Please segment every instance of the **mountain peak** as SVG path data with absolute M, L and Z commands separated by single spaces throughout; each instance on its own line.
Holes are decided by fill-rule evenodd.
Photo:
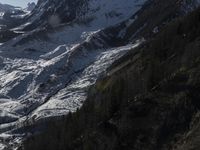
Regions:
M 32 11 L 35 7 L 36 6 L 35 2 L 29 2 L 27 5 L 27 9 L 26 7 L 27 11 Z

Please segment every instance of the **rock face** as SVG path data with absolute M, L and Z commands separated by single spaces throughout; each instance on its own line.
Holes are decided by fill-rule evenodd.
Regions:
M 45 1 L 39 0 L 38 3 L 38 4 L 27 19 L 27 21 L 31 22 L 31 25 L 27 26 L 24 30 L 31 30 L 40 26 L 52 26 L 51 21 L 52 18 L 50 17 L 55 17 L 59 18 L 59 23 L 70 22 L 74 20 L 77 16 L 78 15 L 84 13 L 85 9 L 86 9 L 87 3 L 88 0 L 81 0 L 83 1 L 77 0 L 63 0 L 59 1 L 53 0 L 49 0 Z
M 27 10 L 28 11 L 32 11 L 35 7 L 36 5 L 33 1 L 32 3 L 28 3 L 27 7 L 28 5 Z
M 0 31 L 3 30 L 4 30 L 11 27 L 12 25 L 12 27 L 15 26 L 14 24 L 14 21 L 16 21 L 18 22 L 15 22 L 16 25 L 19 21 L 13 17 L 12 16 L 20 14 L 23 14 L 24 13 L 20 8 L 4 4 L 1 4 L 0 2 Z
M 12 38 L 20 34 L 18 34 L 10 30 L 24 22 L 21 16 L 25 15 L 27 13 L 21 8 L 12 6 L 0 3 L 0 35 L 1 33 L 0 39 L 0 43 L 2 43 L 7 41 Z

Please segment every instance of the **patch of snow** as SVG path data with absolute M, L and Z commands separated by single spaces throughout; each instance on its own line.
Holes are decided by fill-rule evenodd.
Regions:
M 69 111 L 73 112 L 82 105 L 82 102 L 86 99 L 87 93 L 88 88 L 95 83 L 95 82 L 100 75 L 106 71 L 107 67 L 109 67 L 114 61 L 122 56 L 128 51 L 138 46 L 139 44 L 138 42 L 137 44 L 129 45 L 108 50 L 104 51 L 100 50 L 92 52 L 94 54 L 89 54 L 94 56 L 91 58 L 93 59 L 91 63 L 85 67 L 82 71 L 76 74 L 75 75 L 70 83 L 63 89 L 53 96 L 45 103 L 39 107 L 33 112 L 32 116 L 35 116 L 35 119 L 55 116 L 59 116 L 59 115 L 68 113 Z M 87 57 L 82 59 L 83 62 L 83 59 L 88 59 Z M 78 60 L 74 63 L 78 63 L 79 61 Z
M 157 25 L 153 30 L 152 32 L 156 34 L 157 33 L 159 32 L 159 27 Z
M 188 13 L 197 8 L 200 6 L 200 0 L 194 0 L 186 1 L 188 0 L 183 0 L 182 3 L 182 10 L 184 13 Z
M 0 149 L 3 150 L 7 147 L 5 145 L 0 143 Z

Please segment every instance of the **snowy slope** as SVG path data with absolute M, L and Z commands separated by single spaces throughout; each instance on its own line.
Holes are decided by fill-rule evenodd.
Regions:
M 118 0 L 112 1 L 114 0 L 87 0 L 81 1 L 77 0 L 71 1 L 67 0 L 57 1 L 53 1 L 48 0 L 44 1 L 40 1 L 38 2 L 39 4 L 27 18 L 26 26 L 22 25 L 22 28 L 18 28 L 21 30 L 32 30 L 39 27 L 49 26 L 53 26 L 53 27 L 57 26 L 62 23 L 64 23 L 75 22 L 84 24 L 85 23 L 87 24 L 94 21 L 96 26 L 108 26 L 112 24 L 118 23 L 120 21 L 124 20 L 129 16 L 133 15 L 133 13 L 141 7 L 141 5 L 147 0 L 123 0 L 125 1 Z
M 80 16 L 74 21 L 67 24 L 59 24 L 55 29 L 48 32 L 41 27 L 25 33 L 7 42 L 0 46 L 0 111 L 0 118 L 1 122 L 0 127 L 0 139 L 8 138 L 12 143 L 19 140 L 24 134 L 16 134 L 13 130 L 22 128 L 27 124 L 34 123 L 38 121 L 57 116 L 61 116 L 66 114 L 70 111 L 74 111 L 81 106 L 86 97 L 87 90 L 97 79 L 101 75 L 105 72 L 106 68 L 110 66 L 112 62 L 120 57 L 131 49 L 139 45 L 139 43 L 115 48 L 110 46 L 108 41 L 110 32 L 104 32 L 105 28 L 110 27 L 123 21 L 130 17 L 140 9 L 145 0 L 124 0 L 123 2 L 120 0 L 90 0 L 88 4 L 87 11 L 84 15 Z M 31 16 L 28 23 L 12 30 L 16 32 L 29 25 L 33 24 L 35 20 L 41 20 L 42 13 L 37 16 Z M 49 1 L 42 2 L 41 8 Z M 12 139 L 15 135 L 15 140 Z M 45 19 L 43 23 L 45 24 Z
M 67 70 L 57 70 L 58 72 L 50 73 L 55 70 L 50 70 L 49 67 L 51 65 L 55 67 L 56 62 L 54 58 L 45 62 L 44 59 L 42 63 L 31 64 L 32 68 L 30 67 L 25 71 L 25 63 L 21 68 L 24 68 L 22 72 L 15 73 L 16 71 L 12 74 L 8 74 L 5 82 L 13 84 L 12 82 L 22 82 L 26 78 L 22 74 L 25 72 L 30 76 L 35 74 L 36 79 L 33 78 L 32 83 L 28 81 L 29 85 L 28 88 L 24 95 L 15 100 L 6 98 L 5 94 L 4 96 L 5 98 L 0 99 L 1 103 L 0 108 L 6 111 L 2 117 L 7 118 L 7 124 L 6 122 L 0 126 L 0 130 L 2 133 L 0 136 L 4 137 L 7 130 L 7 138 L 11 140 L 11 143 L 13 143 L 13 136 L 16 136 L 15 140 L 20 140 L 22 135 L 20 136 L 11 131 L 16 129 L 21 128 L 26 124 L 32 124 L 38 121 L 53 117 L 61 116 L 66 114 L 70 111 L 73 112 L 82 105 L 83 102 L 86 98 L 86 94 L 89 87 L 94 84 L 97 79 L 101 74 L 105 72 L 106 68 L 110 66 L 113 62 L 124 54 L 131 49 L 138 46 L 141 43 L 136 43 L 136 44 L 124 46 L 124 47 L 113 48 L 105 50 L 101 49 L 95 50 L 88 54 L 82 55 L 75 57 L 71 67 Z M 43 85 L 41 93 L 38 93 L 37 88 L 39 88 L 37 83 L 38 73 L 45 71 L 46 73 L 41 74 L 45 77 L 49 78 L 47 82 Z M 61 53 L 60 59 L 62 66 L 62 59 L 66 60 L 67 55 Z M 17 92 L 21 93 L 21 87 L 16 88 L 20 90 Z M 43 70 L 48 68 L 49 72 Z M 28 109 L 28 112 L 25 111 Z M 20 71 L 20 67 L 18 68 Z M 42 70 L 41 65 L 43 68 Z
M 30 110 L 41 105 L 46 99 L 48 97 L 55 94 L 54 92 L 60 90 L 66 86 L 75 73 L 88 67 L 102 51 L 101 48 L 104 43 L 100 38 L 98 42 L 99 29 L 106 27 L 119 22 L 125 19 L 125 14 L 128 15 L 127 18 L 132 14 L 127 12 L 122 9 L 116 9 L 120 6 L 127 8 L 124 6 L 130 7 L 130 1 L 132 5 L 132 10 L 137 10 L 141 7 L 136 7 L 132 1 L 133 0 L 127 0 L 127 5 L 122 5 L 120 0 L 114 2 L 114 7 L 113 8 L 122 13 L 123 18 L 113 18 L 113 21 L 107 22 L 105 17 L 99 17 L 103 15 L 96 12 L 95 16 L 99 15 L 98 19 L 95 20 L 88 26 L 76 24 L 72 26 L 65 27 L 59 32 L 48 34 L 49 40 L 47 41 L 30 41 L 22 45 L 19 45 L 14 48 L 9 45 L 13 45 L 26 36 L 24 35 L 13 40 L 2 46 L 1 51 L 1 55 L 0 86 L 2 87 L 0 90 L 0 94 L 3 98 L 3 101 L 0 105 L 0 107 L 5 109 L 7 112 L 16 114 L 19 117 L 26 115 Z M 95 51 L 86 49 L 79 43 L 82 41 L 93 43 L 97 48 Z M 108 4 L 108 8 L 104 7 L 105 11 L 97 11 L 104 14 L 108 11 L 109 13 L 112 2 L 111 0 Z M 103 0 L 98 5 L 103 5 L 107 1 Z M 97 36 L 96 40 L 92 41 L 95 36 Z M 112 20 L 110 17 L 108 20 Z

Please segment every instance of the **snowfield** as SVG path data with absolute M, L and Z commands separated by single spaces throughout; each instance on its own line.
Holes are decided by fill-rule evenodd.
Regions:
M 119 23 L 127 19 L 139 10 L 146 0 L 123 0 L 91 0 L 90 8 L 85 18 L 91 17 L 94 19 L 86 24 L 75 23 L 68 25 L 63 25 L 48 33 L 43 33 L 47 38 L 42 38 L 36 34 L 42 29 L 37 29 L 23 34 L 7 42 L 0 46 L 0 144 L 0 150 L 9 145 L 13 145 L 12 149 L 29 133 L 16 133 L 16 130 L 22 128 L 28 124 L 54 117 L 65 115 L 70 111 L 73 112 L 82 105 L 87 96 L 87 91 L 90 86 L 94 84 L 98 77 L 105 73 L 107 68 L 117 59 L 124 55 L 128 51 L 138 46 L 140 42 L 119 47 L 112 47 L 106 46 L 106 42 L 102 39 L 103 29 Z M 27 22 L 27 23 L 12 30 L 17 32 L 32 22 Z M 6 138 L 7 144 L 4 143 Z M 88 47 L 85 45 L 93 45 Z

